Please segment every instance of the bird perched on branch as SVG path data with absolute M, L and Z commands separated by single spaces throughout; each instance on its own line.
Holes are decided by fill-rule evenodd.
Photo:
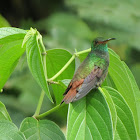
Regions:
M 115 40 L 115 38 L 104 39 L 101 37 L 97 37 L 99 38 L 94 39 L 91 45 L 91 51 L 86 58 L 81 64 L 78 68 L 72 79 L 65 92 L 63 95 L 65 96 L 62 101 L 61 104 L 64 102 L 67 104 L 78 100 L 87 95 L 92 89 L 97 88 L 101 85 L 107 75 L 108 71 L 109 61 L 109 55 L 108 51 L 107 42 L 111 40 Z

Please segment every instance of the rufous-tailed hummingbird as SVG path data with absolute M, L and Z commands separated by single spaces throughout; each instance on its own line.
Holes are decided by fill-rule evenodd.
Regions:
M 91 45 L 91 51 L 86 58 L 81 64 L 78 68 L 72 79 L 65 92 L 63 95 L 65 96 L 62 101 L 61 104 L 64 102 L 67 104 L 78 100 L 85 96 L 89 93 L 89 91 L 95 88 L 98 88 L 104 80 L 108 72 L 109 60 L 109 55 L 108 51 L 107 42 L 111 40 L 115 40 L 115 38 L 110 38 L 105 40 L 101 37 L 97 37 L 99 38 L 94 39 Z

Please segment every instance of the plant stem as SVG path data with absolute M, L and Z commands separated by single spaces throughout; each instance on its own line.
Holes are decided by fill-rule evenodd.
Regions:
M 39 33 L 38 31 L 38 37 L 37 35 L 38 39 L 37 37 L 38 41 L 39 42 L 43 52 L 42 53 L 43 67 L 45 78 L 46 79 L 47 79 L 47 75 L 46 64 L 46 54 L 45 56 L 46 52 L 45 47 L 42 40 L 42 37 Z M 35 116 L 39 115 L 40 111 L 43 101 L 45 93 L 43 90 L 42 90 L 39 100 L 35 113 L 33 116 Z
M 51 78 L 47 80 L 48 82 L 52 81 L 60 75 L 72 62 L 75 58 L 77 56 L 84 53 L 92 51 L 90 50 L 92 49 L 88 49 L 86 50 L 74 53 L 72 57 L 70 59 L 58 73 L 57 73 Z
M 42 90 L 39 100 L 35 113 L 33 116 L 35 117 L 35 116 L 39 115 L 40 111 L 43 101 L 45 93 L 43 90 Z
M 51 78 L 46 81 L 49 81 L 47 82 L 52 81 L 60 75 L 71 63 L 75 58 L 75 55 L 73 55 L 70 59 L 58 73 L 57 73 Z
M 59 108 L 64 106 L 65 105 L 67 104 L 62 104 L 61 106 L 60 104 L 58 105 L 46 112 L 39 115 L 36 115 L 35 118 L 37 119 L 41 119 L 45 117 L 59 109 Z
M 92 51 L 91 50 L 91 48 L 89 49 L 75 53 L 77 55 L 78 55 Z
M 47 74 L 46 61 L 46 52 L 45 47 L 42 40 L 42 37 L 39 33 L 38 37 L 39 35 L 39 42 L 41 46 L 43 52 L 42 53 L 43 65 L 45 78 L 47 79 Z

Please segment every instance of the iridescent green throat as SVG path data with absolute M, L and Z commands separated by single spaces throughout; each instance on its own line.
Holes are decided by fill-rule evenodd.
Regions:
M 97 50 L 96 51 L 100 50 L 98 51 L 102 51 L 107 52 L 108 50 L 107 44 L 101 44 L 94 46 L 94 44 L 91 45 L 91 50 L 93 51 Z

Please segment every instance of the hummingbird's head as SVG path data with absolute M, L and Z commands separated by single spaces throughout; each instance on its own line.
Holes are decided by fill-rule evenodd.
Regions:
M 111 40 L 115 40 L 115 38 L 104 39 L 103 37 L 98 37 L 94 39 L 91 46 L 91 49 L 94 50 L 100 48 L 98 49 L 103 49 L 104 51 L 105 47 L 107 50 L 107 42 Z

